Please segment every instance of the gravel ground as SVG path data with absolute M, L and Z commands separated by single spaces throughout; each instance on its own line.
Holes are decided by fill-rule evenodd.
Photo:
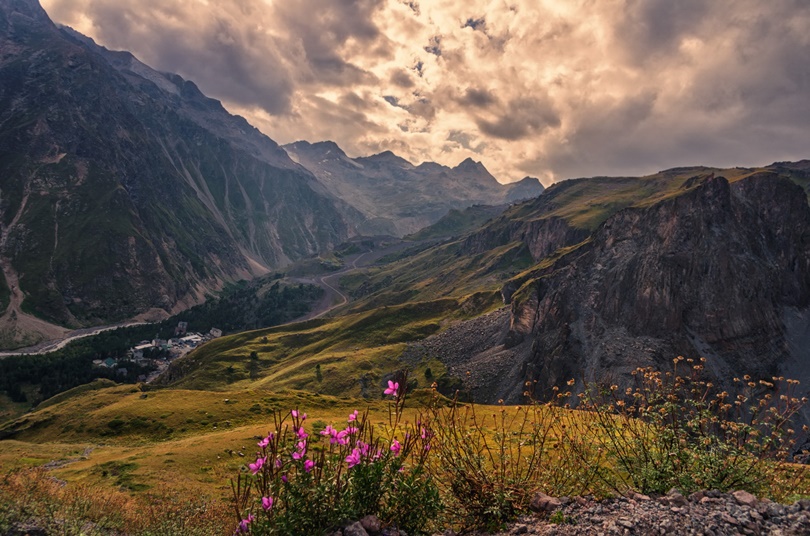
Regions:
M 625 535 L 704 535 L 709 536 L 732 535 L 810 535 L 810 501 L 803 500 L 788 506 L 755 497 L 743 491 L 726 494 L 715 491 L 698 492 L 686 497 L 674 490 L 668 495 L 655 499 L 635 493 L 631 498 L 625 497 L 601 501 L 590 500 L 586 498 L 562 499 L 559 508 L 549 515 L 556 517 L 559 524 L 532 517 L 526 517 L 496 536 L 528 535 L 559 536 L 587 535 L 600 536 Z
M 766 499 L 760 500 L 743 490 L 728 494 L 715 491 L 696 492 L 686 497 L 674 490 L 667 495 L 657 498 L 632 493 L 626 497 L 597 501 L 589 497 L 563 498 L 558 499 L 538 494 L 531 506 L 540 513 L 533 516 L 524 516 L 506 530 L 492 535 L 481 533 L 464 533 L 468 536 L 515 536 L 519 535 L 568 536 L 692 535 L 696 536 L 747 535 L 796 536 L 810 534 L 810 500 L 803 500 L 791 505 L 783 505 Z M 404 532 L 382 527 L 378 519 L 372 515 L 334 532 L 330 536 L 408 536 Z M 458 536 L 455 532 L 448 530 L 435 536 Z

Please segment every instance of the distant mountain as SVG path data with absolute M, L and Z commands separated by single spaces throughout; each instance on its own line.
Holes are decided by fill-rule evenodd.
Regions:
M 41 332 L 40 318 L 60 325 L 77 326 L 125 318 L 155 308 L 171 311 L 193 304 L 226 281 L 253 276 L 342 242 L 351 233 L 343 215 L 351 213 L 308 172 L 293 162 L 279 146 L 239 117 L 228 114 L 218 101 L 205 97 L 193 83 L 178 76 L 154 71 L 126 52 L 111 52 L 69 29 L 54 26 L 36 0 L 2 0 L 0 6 L 0 262 L 3 268 L 0 297 L 8 307 L 0 322 L 4 346 L 33 341 L 37 333 L 26 335 L 27 327 Z
M 535 197 L 544 191 L 538 180 L 528 177 L 514 184 L 501 185 L 481 163 L 468 158 L 453 169 L 430 161 L 416 166 L 388 150 L 368 157 L 349 158 L 339 146 L 331 141 L 315 143 L 300 141 L 283 146 L 292 158 L 313 173 L 333 195 L 343 200 L 363 214 L 363 220 L 354 222 L 359 234 L 389 234 L 399 236 L 415 232 L 436 222 L 451 209 L 462 209 L 475 204 L 497 205 Z

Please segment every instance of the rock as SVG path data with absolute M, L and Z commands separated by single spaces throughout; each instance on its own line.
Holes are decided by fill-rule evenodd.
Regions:
M 679 492 L 674 490 L 669 493 L 666 497 L 670 505 L 678 507 L 682 507 L 688 505 L 688 500 Z
M 380 519 L 373 515 L 368 515 L 360 520 L 360 523 L 369 535 L 374 536 L 380 533 L 382 529 L 382 525 Z
M 528 527 L 524 524 L 518 524 L 514 526 L 510 532 L 510 534 L 516 535 L 520 535 L 525 534 L 528 532 Z
M 723 512 L 720 517 L 723 522 L 729 524 L 736 526 L 740 523 L 733 517 L 727 513 Z
M 343 529 L 343 536 L 369 536 L 368 532 L 363 527 L 360 522 L 356 522 L 348 526 Z
M 552 512 L 561 507 L 561 501 L 558 499 L 541 492 L 536 492 L 531 501 L 529 506 L 532 511 L 538 512 Z
M 745 506 L 752 507 L 756 506 L 758 500 L 755 496 L 748 492 L 743 490 L 739 490 L 732 493 L 733 498 L 734 497 L 738 504 Z
M 698 491 L 689 495 L 688 498 L 689 501 L 698 503 L 706 496 L 704 491 Z
M 632 490 L 626 495 L 630 498 L 637 501 L 648 501 L 652 499 L 647 495 L 645 495 L 633 490 Z

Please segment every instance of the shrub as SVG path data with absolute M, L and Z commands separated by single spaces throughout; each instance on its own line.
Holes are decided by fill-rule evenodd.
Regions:
M 348 416 L 347 424 L 341 431 L 328 425 L 312 438 L 303 428 L 307 415 L 294 409 L 285 415 L 274 413 L 274 431 L 260 441 L 256 461 L 248 465 L 246 473 L 232 483 L 239 523 L 237 532 L 265 535 L 313 535 L 371 514 L 378 516 L 385 524 L 395 526 L 411 533 L 422 533 L 436 517 L 441 507 L 438 490 L 426 466 L 431 446 L 432 432 L 422 424 L 400 424 L 405 397 L 397 382 L 390 381 L 386 394 L 394 397 L 388 426 L 378 435 L 366 414 L 355 411 Z
M 748 377 L 733 380 L 740 386 L 739 393 L 733 397 L 702 378 L 703 363 L 680 357 L 675 360 L 675 370 L 664 373 L 648 368 L 635 370 L 636 385 L 622 391 L 615 385 L 587 385 L 581 395 L 583 419 L 566 434 L 581 462 L 600 466 L 599 476 L 609 487 L 620 493 L 630 488 L 646 493 L 664 493 L 674 487 L 686 493 L 702 489 L 734 490 L 745 489 L 755 494 L 776 496 L 778 492 L 773 485 L 785 469 L 796 434 L 790 427 L 791 419 L 806 400 L 797 398 L 794 393 L 797 381 L 775 378 L 771 381 L 754 382 Z M 682 375 L 679 371 L 685 362 L 687 368 Z
M 455 400 L 446 407 L 434 405 L 431 411 L 431 428 L 436 430 L 436 462 L 433 466 L 450 506 L 448 510 L 454 512 L 453 522 L 465 529 L 497 530 L 526 510 L 534 492 L 540 490 L 551 495 L 566 495 L 586 491 L 594 477 L 591 468 L 574 463 L 571 452 L 560 439 L 568 417 L 553 403 L 540 403 L 534 402 L 515 408 L 502 407 L 490 414 L 478 410 L 474 404 L 462 404 Z

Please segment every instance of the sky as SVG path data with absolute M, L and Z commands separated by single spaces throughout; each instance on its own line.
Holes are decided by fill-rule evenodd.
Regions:
M 810 157 L 810 2 L 801 0 L 232 0 L 40 0 L 53 21 L 73 27 L 108 48 L 128 50 L 154 69 L 176 73 L 197 83 L 201 90 L 278 142 L 334 140 L 351 156 L 364 156 L 389 149 L 415 164 L 429 160 L 452 166 L 469 157 L 482 163 L 503 183 L 534 175 L 546 184 L 566 178 L 602 175 L 642 175 L 682 165 L 753 166 Z

